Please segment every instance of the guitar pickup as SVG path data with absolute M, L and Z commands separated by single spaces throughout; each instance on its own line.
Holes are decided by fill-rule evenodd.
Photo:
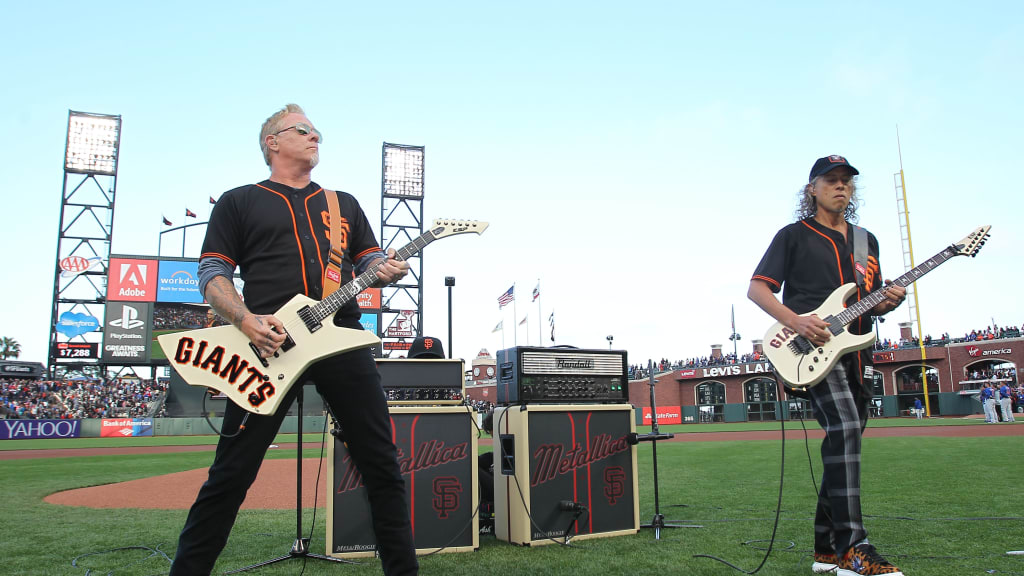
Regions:
M 281 350 L 286 352 L 295 347 L 296 344 L 292 337 L 285 331 L 286 339 L 282 344 L 280 348 Z M 274 355 L 277 356 L 277 354 Z
M 256 357 L 264 368 L 269 368 L 269 362 L 264 358 L 262 356 L 258 348 L 251 341 L 249 344 L 250 349 L 252 350 Z

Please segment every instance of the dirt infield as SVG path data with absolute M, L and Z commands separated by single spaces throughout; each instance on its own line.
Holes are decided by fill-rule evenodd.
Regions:
M 192 470 L 118 483 L 59 492 L 46 497 L 45 501 L 52 504 L 98 508 L 184 509 L 190 506 L 207 475 L 207 468 Z M 296 462 L 292 459 L 273 459 L 264 461 L 254 485 L 250 490 L 242 508 L 291 509 L 296 505 Z M 1024 436 L 1024 425 L 980 425 L 868 428 L 865 433 L 866 438 L 912 436 L 953 437 Z M 120 454 L 160 453 L 190 451 L 214 451 L 212 446 L 197 446 L 131 447 L 12 451 L 0 452 L 0 459 L 43 458 Z M 317 458 L 303 458 L 303 507 L 312 507 L 325 504 L 326 484 L 326 461 L 322 462 Z M 780 440 L 781 432 L 777 431 L 677 433 L 671 442 L 743 441 L 752 440 Z M 787 427 L 786 434 L 788 439 L 802 438 L 804 432 L 797 426 Z M 303 452 L 319 454 L 320 443 L 304 443 Z M 822 430 L 809 430 L 810 438 L 823 438 Z M 296 444 L 282 444 L 270 449 L 294 449 Z M 480 445 L 490 446 L 490 439 L 481 439 Z M 315 491 L 318 499 L 314 503 L 314 486 L 319 476 L 319 483 Z

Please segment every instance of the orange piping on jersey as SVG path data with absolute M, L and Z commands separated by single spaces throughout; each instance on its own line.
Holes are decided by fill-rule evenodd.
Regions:
M 358 262 L 362 258 L 368 254 L 374 252 L 381 250 L 379 247 L 371 247 L 356 255 L 353 261 Z
M 200 259 L 210 257 L 221 259 L 223 260 L 232 266 L 232 268 L 236 267 L 237 265 L 233 260 L 225 255 L 219 253 L 210 252 L 200 254 Z
M 313 220 L 310 215 L 309 204 L 309 200 L 317 194 L 324 190 L 321 188 L 312 194 L 306 197 L 304 202 L 306 209 L 307 219 L 317 250 L 317 257 L 320 268 L 320 277 L 323 278 L 324 274 L 324 265 L 320 255 L 321 253 L 315 229 L 313 226 Z
M 840 277 L 840 283 L 841 285 L 845 283 L 841 267 L 841 262 L 839 254 L 838 249 L 833 240 L 826 235 L 816 229 L 805 222 L 806 221 L 801 220 L 801 223 L 830 242 L 832 244 L 836 258 L 837 267 Z
M 276 191 L 258 184 L 255 185 L 282 198 L 289 210 L 293 226 L 293 234 L 295 238 L 297 247 L 300 257 L 300 263 L 302 270 L 302 275 L 304 287 L 304 294 L 308 296 L 309 294 L 309 290 L 305 270 L 304 255 L 297 231 L 296 221 L 294 212 L 287 198 L 282 194 Z
M 775 280 L 771 278 L 763 276 L 758 275 L 754 275 L 751 280 L 761 280 L 766 282 L 776 287 L 777 288 L 781 288 L 781 284 Z

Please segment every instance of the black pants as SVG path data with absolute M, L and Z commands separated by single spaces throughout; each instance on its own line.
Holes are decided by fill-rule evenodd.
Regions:
M 418 569 L 404 482 L 399 469 L 387 405 L 374 360 L 369 350 L 363 349 L 326 359 L 309 368 L 303 378 L 313 379 L 318 390 L 346 433 L 348 449 L 367 487 L 374 531 L 385 574 L 392 575 L 416 574 Z M 255 479 L 268 447 L 276 434 L 297 391 L 297 382 L 274 415 L 249 415 L 245 429 L 237 437 L 220 439 L 209 475 L 189 513 L 180 537 L 170 575 L 208 575 L 226 543 L 239 509 L 249 488 Z M 246 411 L 229 402 L 226 410 L 222 432 L 230 434 L 237 430 Z

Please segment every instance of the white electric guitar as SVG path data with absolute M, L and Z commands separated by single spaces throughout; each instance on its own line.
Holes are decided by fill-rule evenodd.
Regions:
M 845 328 L 851 322 L 872 309 L 886 298 L 882 287 L 853 304 L 844 308 L 846 300 L 858 289 L 856 283 L 847 283 L 837 289 L 815 310 L 802 316 L 816 315 L 829 324 L 830 338 L 824 345 L 817 347 L 807 339 L 781 323 L 774 324 L 764 336 L 764 352 L 773 365 L 778 375 L 793 387 L 805 389 L 815 385 L 825 378 L 836 362 L 846 353 L 868 347 L 874 342 L 876 336 L 872 332 L 862 335 L 852 334 Z M 953 257 L 962 255 L 974 257 L 989 237 L 990 226 L 981 226 L 964 238 L 893 281 L 895 285 L 905 287 Z
M 376 264 L 322 300 L 317 301 L 301 294 L 294 297 L 273 314 L 284 324 L 287 338 L 279 350 L 271 358 L 262 358 L 244 333 L 231 325 L 160 335 L 158 340 L 171 365 L 188 384 L 215 389 L 240 407 L 255 414 L 273 414 L 291 387 L 307 368 L 318 360 L 357 349 L 372 347 L 381 341 L 371 332 L 334 326 L 333 316 L 344 304 L 378 281 Z M 482 234 L 488 226 L 488 222 L 443 220 L 435 220 L 426 232 L 396 252 L 396 259 L 405 260 L 419 253 L 427 244 L 444 237 L 468 233 Z

